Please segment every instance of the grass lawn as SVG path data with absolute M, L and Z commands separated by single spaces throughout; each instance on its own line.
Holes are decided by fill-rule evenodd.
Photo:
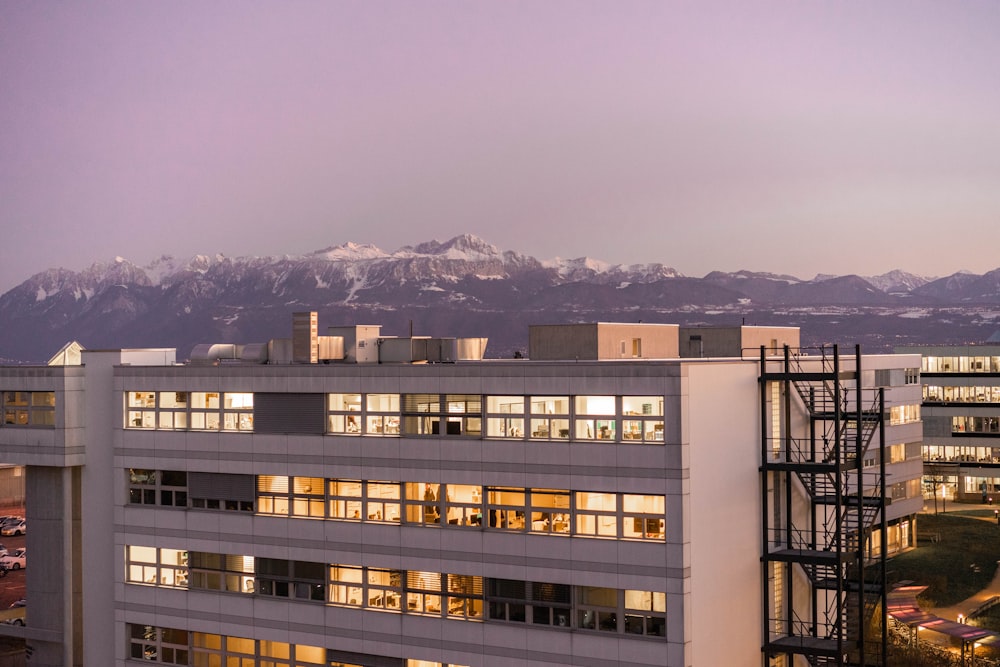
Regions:
M 988 585 L 994 576 L 1000 556 L 1000 529 L 995 522 L 972 518 L 970 514 L 992 517 L 994 512 L 988 510 L 942 514 L 920 514 L 917 520 L 920 546 L 916 549 L 893 558 L 887 563 L 889 582 L 912 580 L 915 585 L 929 585 L 928 590 L 919 598 L 923 607 L 948 606 L 959 602 L 976 593 Z M 935 544 L 924 538 L 929 533 L 938 533 L 941 539 Z

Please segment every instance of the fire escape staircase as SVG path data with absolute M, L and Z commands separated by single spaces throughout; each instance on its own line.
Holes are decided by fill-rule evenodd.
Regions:
M 880 390 L 861 390 L 861 349 L 855 354 L 856 369 L 842 371 L 837 347 L 822 349 L 820 356 L 799 357 L 786 348 L 782 359 L 767 359 L 765 349 L 761 350 L 762 418 L 766 419 L 765 404 L 769 383 L 779 382 L 783 385 L 781 417 L 783 422 L 779 456 L 766 427 L 762 427 L 762 475 L 777 475 L 784 496 L 781 525 L 776 525 L 763 478 L 764 582 L 771 562 L 785 563 L 805 577 L 786 576 L 784 587 L 787 604 L 781 619 L 767 617 L 764 651 L 770 655 L 801 655 L 814 667 L 859 667 L 884 664 L 887 637 L 883 618 L 881 639 L 865 637 L 872 618 L 880 609 L 885 610 L 884 547 L 875 558 L 865 557 L 866 539 L 875 531 L 883 531 L 881 544 L 885 545 L 885 470 L 881 455 L 883 428 L 883 397 Z M 792 604 L 793 598 L 802 599 L 801 580 L 807 580 L 812 609 L 807 618 L 797 617 Z M 797 423 L 807 424 L 801 437 L 792 437 L 793 412 Z M 808 510 L 792 509 L 793 496 L 807 499 Z

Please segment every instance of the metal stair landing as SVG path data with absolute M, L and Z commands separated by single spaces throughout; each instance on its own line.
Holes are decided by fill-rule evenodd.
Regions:
M 866 667 L 886 664 L 888 639 L 885 611 L 886 478 L 883 445 L 885 440 L 884 397 L 881 389 L 861 387 L 862 359 L 859 346 L 844 369 L 837 345 L 809 350 L 783 348 L 781 355 L 762 347 L 760 355 L 762 527 L 762 564 L 764 603 L 763 651 L 769 656 L 800 656 L 815 667 Z M 881 534 L 881 547 L 875 557 L 865 552 L 874 533 Z M 879 627 L 880 637 L 866 637 L 870 627 Z M 880 609 L 883 616 L 881 623 L 871 623 Z

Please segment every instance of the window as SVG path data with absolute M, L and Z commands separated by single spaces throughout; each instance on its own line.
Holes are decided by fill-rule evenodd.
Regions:
M 525 433 L 524 409 L 525 403 L 524 396 L 486 396 L 487 412 L 487 437 L 496 438 L 502 438 L 519 439 L 524 437 Z
M 445 515 L 448 525 L 459 526 L 480 526 L 482 522 L 482 487 L 471 485 L 449 484 L 445 490 Z
M 128 624 L 129 642 L 129 657 L 134 660 L 154 662 L 163 664 L 184 665 L 189 665 L 188 631 L 133 624 Z
M 441 602 L 442 598 L 442 574 L 433 572 L 408 571 L 406 592 L 407 606 L 407 613 L 431 615 L 442 615 L 442 610 Z
M 218 392 L 152 391 L 128 391 L 125 395 L 126 406 L 125 417 L 125 428 L 130 429 L 254 431 L 254 394 L 245 392 L 229 392 L 222 394 Z
M 329 480 L 329 516 L 333 518 L 375 521 L 396 522 L 400 521 L 400 483 L 392 482 L 349 480 Z
M 538 625 L 550 625 L 558 627 L 569 627 L 571 611 L 570 607 L 571 597 L 571 587 L 567 585 L 531 582 L 530 587 L 531 623 Z
M 223 395 L 224 400 L 223 423 L 223 429 L 227 431 L 253 431 L 253 393 L 236 393 L 228 392 Z
M 324 478 L 299 476 L 293 477 L 260 475 L 257 479 L 257 502 L 260 513 L 320 518 L 325 516 L 326 499 Z
M 664 531 L 665 517 L 665 496 L 659 495 L 647 495 L 625 494 L 621 497 L 624 512 L 622 536 L 626 538 L 640 539 L 661 540 L 665 539 Z
M 993 435 L 1000 434 L 1000 416 L 952 416 L 952 433 L 989 434 Z M 977 458 L 967 459 L 968 460 L 978 460 Z
M 570 534 L 570 492 L 566 490 L 531 489 L 529 497 L 530 507 L 530 522 L 528 526 L 529 532 L 542 533 Z
M 189 401 L 189 392 L 159 392 L 158 428 L 162 429 L 185 430 L 189 427 L 188 417 Z
M 659 396 L 623 396 L 622 401 L 622 439 L 632 442 L 645 442 L 662 443 L 664 439 L 664 398 Z
M 489 487 L 487 491 L 487 509 L 489 526 L 496 529 L 521 531 L 525 529 L 526 496 L 525 489 L 519 488 Z
M 289 478 L 285 476 L 276 476 L 260 475 L 257 479 L 257 502 L 258 512 L 265 514 L 289 515 L 289 503 L 288 492 Z
M 363 482 L 359 480 L 330 480 L 329 485 L 329 501 L 330 511 L 329 515 L 333 518 L 362 520 L 365 516 L 363 510 L 363 496 L 362 489 Z
M 440 485 L 436 484 L 410 482 L 405 484 L 405 496 L 406 520 L 409 523 L 440 524 L 441 510 Z
M 906 385 L 914 385 L 920 383 L 920 368 L 906 368 L 904 375 L 904 381 Z
M 128 472 L 129 490 L 129 504 L 135 504 L 156 505 L 178 507 L 186 507 L 188 499 L 187 476 L 184 471 L 161 471 L 129 468 Z
M 220 394 L 216 392 L 191 392 L 191 400 L 192 410 L 190 414 L 190 429 L 195 430 L 219 431 L 220 427 Z
M 127 632 L 129 640 L 128 657 L 132 660 L 177 665 L 244 667 L 259 665 L 263 667 L 307 667 L 336 664 L 327 661 L 327 650 L 321 647 L 236 637 L 135 624 L 127 624 Z
M 365 434 L 379 436 L 398 436 L 400 432 L 400 398 L 398 394 L 366 394 L 365 399 L 366 410 L 365 419 Z
M 574 437 L 579 440 L 596 440 L 613 441 L 617 439 L 616 433 L 615 404 L 616 400 L 614 396 L 576 396 L 574 402 L 576 418 L 574 422 Z
M 495 620 L 570 628 L 571 614 L 571 587 L 567 585 L 502 579 L 488 579 L 487 606 L 490 618 Z
M 156 425 L 156 396 L 155 392 L 139 391 L 126 392 L 127 419 L 125 427 L 143 429 L 154 429 Z
M 527 585 L 524 581 L 501 579 L 488 579 L 488 600 L 489 619 L 522 623 L 527 622 Z
M 624 631 L 628 634 L 636 634 L 662 637 L 666 637 L 666 593 L 635 590 L 626 590 L 624 595 L 625 619 Z
M 569 396 L 546 397 L 534 396 L 530 399 L 530 433 L 532 439 L 553 440 L 568 440 L 570 435 L 569 408 Z
M 403 431 L 409 435 L 462 436 L 482 436 L 482 414 L 481 396 L 469 394 L 404 394 L 402 398 L 403 404 Z
M 365 506 L 364 515 L 370 521 L 400 522 L 400 484 L 395 482 L 367 481 L 365 485 Z
M 465 575 L 446 574 L 447 594 L 447 616 L 454 618 L 467 618 L 478 619 L 483 617 L 483 581 L 481 577 Z
M 632 338 L 632 358 L 638 358 L 642 357 L 642 338 Z
M 213 590 L 247 594 L 253 593 L 255 589 L 255 559 L 251 556 L 221 554 L 190 551 L 188 555 L 190 584 L 189 589 Z
M 329 602 L 336 604 L 361 607 L 365 606 L 364 583 L 364 568 L 357 566 L 349 566 L 333 565 L 330 569 Z
M 584 535 L 603 537 L 617 537 L 617 494 L 609 493 L 576 492 L 576 533 Z
M 335 664 L 327 661 L 327 649 L 320 647 L 287 643 L 268 640 L 259 640 L 198 632 L 191 632 L 191 651 L 193 658 L 191 664 L 201 667 L 253 667 L 257 665 L 264 667 L 308 667 Z
M 182 550 L 136 546 L 126 546 L 125 550 L 126 568 L 126 581 L 133 583 L 146 584 L 176 588 L 187 588 L 188 582 L 188 553 Z
M 920 421 L 920 405 L 909 405 L 895 406 L 890 408 L 890 425 L 899 425 L 908 423 L 912 423 Z
M 328 399 L 328 405 L 330 413 L 328 420 L 328 432 L 335 434 L 360 435 L 362 423 L 361 410 L 361 394 L 329 394 Z
M 366 589 L 364 598 L 367 602 L 368 608 L 381 609 L 398 613 L 401 609 L 402 591 L 400 571 L 394 570 L 367 567 L 365 571 Z
M 579 628 L 610 632 L 619 632 L 618 601 L 618 591 L 610 588 L 590 587 L 583 586 L 577 587 L 578 601 L 577 615 Z
M 292 478 L 291 516 L 323 518 L 325 514 L 325 479 L 317 477 L 305 477 L 297 476 Z
M 399 613 L 401 609 L 402 589 L 400 571 L 387 569 L 355 566 L 333 565 L 330 569 L 329 601 L 335 604 L 368 608 Z
M 192 665 L 239 667 L 250 667 L 256 664 L 255 657 L 255 643 L 252 639 L 197 632 L 192 632 Z
M 325 600 L 326 566 L 320 563 L 262 558 L 256 559 L 257 593 L 263 596 L 285 597 L 295 599 L 321 602 Z

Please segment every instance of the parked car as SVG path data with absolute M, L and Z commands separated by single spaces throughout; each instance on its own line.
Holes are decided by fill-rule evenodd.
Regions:
M 7 536 L 19 536 L 26 533 L 26 521 L 20 520 L 15 523 L 5 523 L 1 529 L 0 527 L 0 535 Z
M 20 548 L 11 553 L 9 553 L 0 558 L 0 567 L 4 567 L 15 570 L 21 569 L 26 567 L 26 548 Z
M 25 619 L 21 616 L 16 618 L 8 619 L 3 621 L 4 624 L 18 626 L 25 626 Z M 26 607 L 27 603 L 26 598 L 21 598 L 12 603 L 9 608 L 13 609 Z

